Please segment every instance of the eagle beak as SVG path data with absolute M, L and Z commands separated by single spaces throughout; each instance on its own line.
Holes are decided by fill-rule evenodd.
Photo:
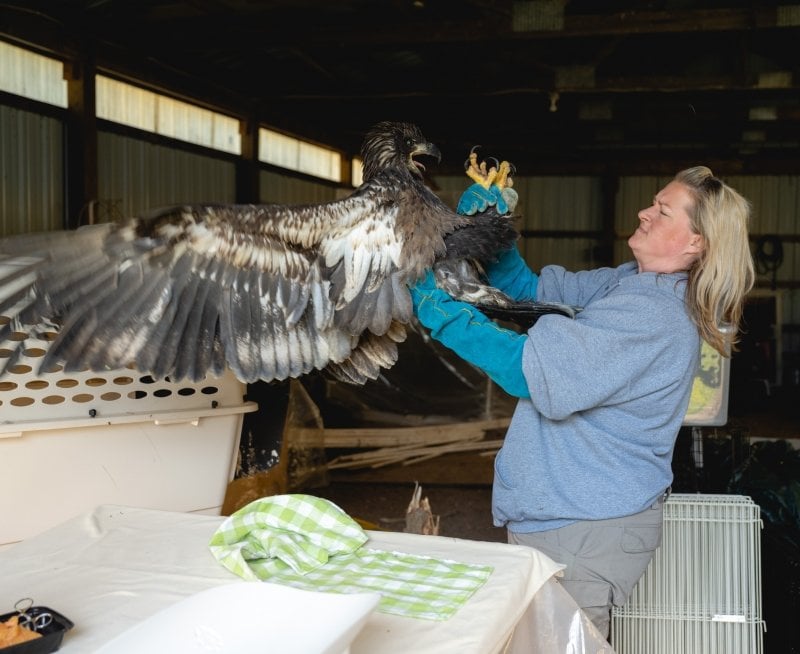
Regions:
M 437 146 L 431 143 L 427 142 L 418 144 L 416 146 L 411 152 L 409 156 L 410 159 L 409 163 L 412 170 L 425 171 L 425 166 L 421 163 L 415 160 L 414 156 L 424 155 L 436 158 L 438 164 L 441 160 L 441 153 Z

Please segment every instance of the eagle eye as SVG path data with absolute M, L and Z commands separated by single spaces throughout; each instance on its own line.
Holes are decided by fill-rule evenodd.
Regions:
M 404 141 L 405 145 L 410 148 L 411 147 L 414 145 L 414 139 L 413 139 L 410 137 L 406 137 Z

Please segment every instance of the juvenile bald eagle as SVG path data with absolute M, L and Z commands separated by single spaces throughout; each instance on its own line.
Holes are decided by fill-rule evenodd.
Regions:
M 326 370 L 343 381 L 361 384 L 396 363 L 398 343 L 403 341 L 413 315 L 408 286 L 436 262 L 450 258 L 488 260 L 517 238 L 509 217 L 490 212 L 472 217 L 457 215 L 424 185 L 418 155 L 440 156 L 414 124 L 383 122 L 367 133 L 363 146 L 364 183 L 344 200 L 312 205 L 198 205 L 174 207 L 120 222 L 86 227 L 73 231 L 10 238 L 0 242 L 0 311 L 7 324 L 0 329 L 0 342 L 13 331 L 48 322 L 58 326 L 58 333 L 40 367 L 63 364 L 66 371 L 116 369 L 132 364 L 141 372 L 160 378 L 200 380 L 209 372 L 220 374 L 227 365 L 242 382 L 298 377 L 314 370 Z

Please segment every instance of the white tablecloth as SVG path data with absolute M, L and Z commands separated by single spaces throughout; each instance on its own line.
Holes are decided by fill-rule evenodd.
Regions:
M 76 624 L 66 635 L 60 651 L 69 654 L 93 651 L 133 625 L 184 598 L 205 589 L 240 580 L 213 559 L 207 544 L 223 517 L 105 505 L 0 552 L 0 613 L 11 611 L 15 602 L 26 596 L 61 613 Z M 412 619 L 374 612 L 352 645 L 351 654 L 439 654 L 450 652 L 461 654 L 584 652 L 588 654 L 611 653 L 610 647 L 591 629 L 573 601 L 553 578 L 561 567 L 539 552 L 526 547 L 442 537 L 371 531 L 367 547 L 412 553 L 494 567 L 489 580 L 454 617 L 444 622 Z

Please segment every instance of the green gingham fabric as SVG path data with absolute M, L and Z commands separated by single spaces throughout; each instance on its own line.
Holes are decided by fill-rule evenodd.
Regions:
M 308 495 L 295 494 L 268 497 L 252 502 L 227 518 L 214 534 L 209 544 L 212 553 L 222 565 L 246 580 L 264 580 L 307 590 L 344 593 L 373 592 L 381 594 L 378 610 L 386 613 L 433 620 L 447 620 L 488 580 L 493 568 L 397 552 L 369 549 L 362 546 L 369 539 L 361 527 L 336 505 L 327 500 Z

